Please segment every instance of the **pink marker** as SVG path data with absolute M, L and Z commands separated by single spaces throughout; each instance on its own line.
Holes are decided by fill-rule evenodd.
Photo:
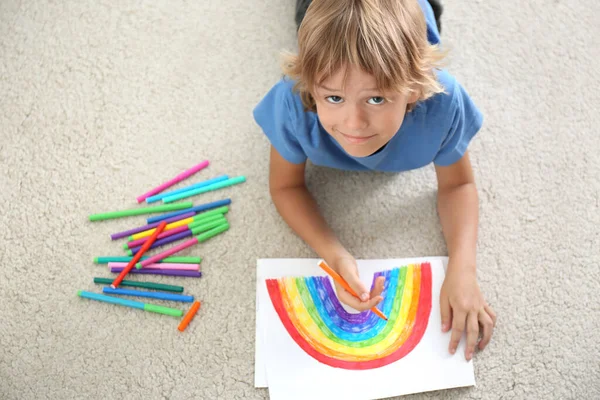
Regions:
M 150 264 L 141 269 L 162 270 L 178 270 L 199 271 L 200 264 L 193 264 L 171 263 L 156 263 Z M 123 268 L 127 266 L 127 263 L 123 262 L 108 262 L 108 269 L 115 268 Z
M 138 203 L 143 202 L 146 198 L 157 194 L 161 192 L 167 188 L 189 177 L 199 171 L 205 168 L 209 165 L 209 161 L 205 160 L 197 165 L 179 174 L 172 179 L 166 182 L 144 194 L 140 196 L 136 199 Z
M 156 263 L 174 254 L 194 245 L 205 241 L 223 232 L 227 231 L 230 227 L 229 223 L 225 221 L 225 223 L 221 225 L 194 237 L 189 240 L 171 248 L 161 253 L 152 256 L 136 264 L 136 269 L 140 269 L 145 267 L 151 264 Z
M 150 257 L 142 262 L 136 264 L 136 268 L 139 269 L 144 268 L 151 264 L 156 263 L 167 257 L 198 243 L 198 240 L 195 236 L 194 238 L 182 243 L 163 252 Z

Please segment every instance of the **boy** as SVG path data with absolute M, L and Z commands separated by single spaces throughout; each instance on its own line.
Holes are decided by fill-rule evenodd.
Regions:
M 442 329 L 446 332 L 452 329 L 449 351 L 454 354 L 463 332 L 467 333 L 466 360 L 472 358 L 481 331 L 478 347 L 482 350 L 490 341 L 496 317 L 481 293 L 476 278 L 476 248 L 478 217 L 478 198 L 467 150 L 469 142 L 481 127 L 482 116 L 465 91 L 450 74 L 437 68 L 442 57 L 437 47 L 439 36 L 432 9 L 426 0 L 313 0 L 298 30 L 299 55 L 287 55 L 283 66 L 286 77 L 276 84 L 253 111 L 255 119 L 271 142 L 270 167 L 270 193 L 277 210 L 292 229 L 341 275 L 360 296 L 360 301 L 336 284 L 336 291 L 341 301 L 359 311 L 368 310 L 382 300 L 383 280 L 377 280 L 370 294 L 360 280 L 355 259 L 341 243 L 326 223 L 304 182 L 305 164 L 308 158 L 316 165 L 349 170 L 406 171 L 434 163 L 438 184 L 438 210 L 449 254 L 449 264 L 440 295 Z

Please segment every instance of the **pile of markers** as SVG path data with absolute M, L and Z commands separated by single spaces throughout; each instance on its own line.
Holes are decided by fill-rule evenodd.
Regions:
M 125 256 L 96 257 L 95 264 L 107 264 L 110 272 L 119 275 L 110 278 L 94 277 L 94 283 L 108 285 L 104 286 L 101 293 L 78 291 L 80 297 L 177 317 L 183 317 L 183 310 L 124 298 L 121 296 L 146 298 L 178 302 L 193 303 L 178 327 L 180 331 L 184 330 L 197 312 L 200 306 L 200 301 L 194 301 L 194 296 L 182 294 L 184 287 L 151 282 L 125 279 L 129 275 L 161 275 L 198 278 L 202 276 L 200 265 L 202 257 L 181 257 L 176 254 L 199 243 L 202 243 L 228 230 L 230 226 L 226 216 L 231 202 L 230 198 L 195 206 L 192 201 L 176 202 L 183 199 L 245 182 L 245 176 L 231 177 L 224 175 L 202 181 L 180 189 L 164 192 L 168 188 L 209 166 L 208 160 L 203 162 L 181 173 L 172 179 L 138 197 L 137 202 L 155 203 L 162 200 L 162 205 L 145 207 L 90 215 L 88 220 L 95 221 L 149 214 L 166 213 L 149 217 L 144 225 L 111 235 L 112 240 L 127 239 L 123 246 Z M 149 251 L 170 244 L 174 245 L 154 255 L 144 255 Z M 120 286 L 139 288 L 151 290 L 133 290 L 120 288 Z

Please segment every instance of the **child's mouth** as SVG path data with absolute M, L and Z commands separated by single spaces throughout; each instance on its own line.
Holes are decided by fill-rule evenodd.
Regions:
M 347 141 L 352 144 L 357 145 L 363 144 L 367 142 L 371 139 L 375 137 L 377 135 L 365 136 L 354 136 L 348 135 L 338 131 L 344 138 Z

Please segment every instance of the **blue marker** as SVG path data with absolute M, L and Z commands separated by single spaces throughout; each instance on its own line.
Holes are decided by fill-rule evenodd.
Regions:
M 139 309 L 146 311 L 178 317 L 183 316 L 183 311 L 177 309 L 146 303 L 128 300 L 91 292 L 79 290 L 77 294 L 81 297 L 93 300 Z
M 220 200 L 214 202 L 208 203 L 183 210 L 155 216 L 148 218 L 146 222 L 151 223 L 157 222 L 179 215 L 186 213 L 192 212 L 196 212 L 198 213 L 206 210 L 215 208 L 231 204 L 231 198 Z
M 230 176 L 226 175 L 222 175 L 215 178 L 204 181 L 179 189 L 164 193 L 161 193 L 147 198 L 146 201 L 148 203 L 153 203 L 162 199 L 165 197 L 175 195 L 187 191 L 203 187 L 208 186 L 212 184 L 228 180 Z
M 156 299 L 163 300 L 178 301 L 183 302 L 194 302 L 194 296 L 183 295 L 168 293 L 161 292 L 143 291 L 124 289 L 114 289 L 110 287 L 104 287 L 102 292 L 109 294 L 122 295 L 143 297 Z

